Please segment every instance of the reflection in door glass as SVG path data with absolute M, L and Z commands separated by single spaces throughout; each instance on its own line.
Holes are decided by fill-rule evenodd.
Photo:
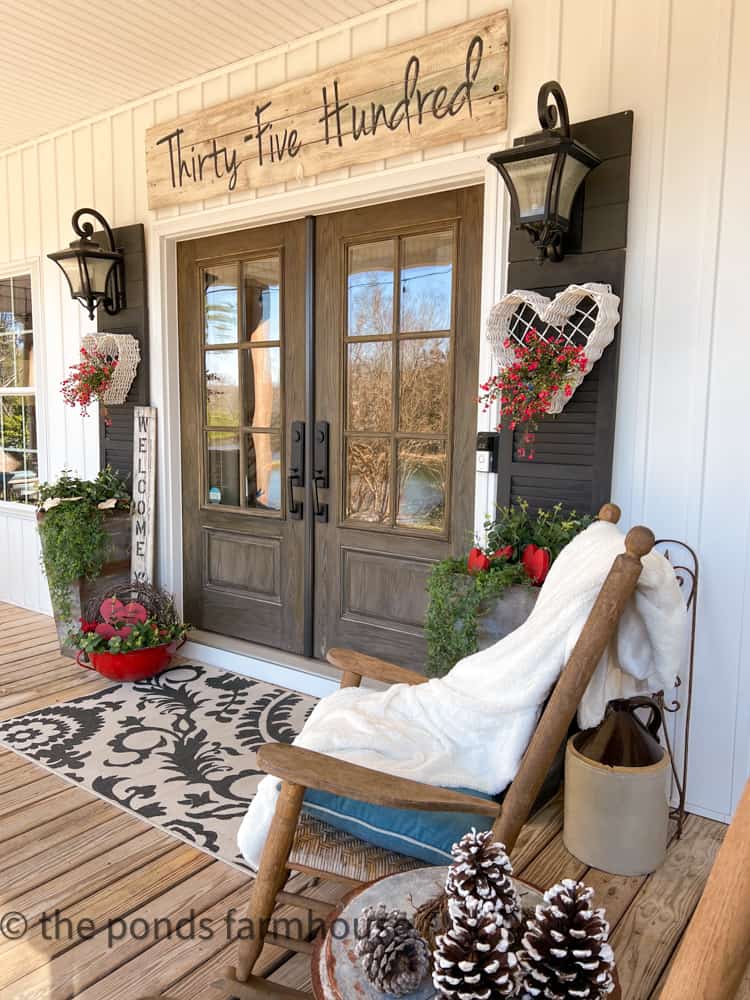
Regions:
M 238 269 L 235 264 L 213 266 L 204 271 L 204 320 L 205 342 L 210 345 L 238 342 Z
M 393 276 L 394 244 L 391 239 L 381 242 L 350 246 L 348 253 L 348 335 L 353 337 L 387 335 L 393 332 Z
M 245 408 L 244 423 L 249 426 L 264 428 L 279 427 L 281 420 L 280 412 L 281 352 L 280 347 L 254 347 L 241 351 L 243 370 Z
M 446 469 L 445 442 L 406 439 L 398 442 L 398 506 L 396 522 L 399 526 L 439 531 L 443 531 L 445 527 Z
M 346 469 L 346 515 L 347 519 L 376 523 L 387 523 L 390 519 L 390 442 L 388 438 L 370 438 L 350 437 L 347 442 Z
M 353 342 L 348 345 L 347 387 L 348 413 L 348 431 L 380 431 L 391 432 L 392 426 L 392 343 L 379 341 L 371 342 Z
M 402 241 L 400 281 L 401 285 L 400 332 L 423 332 L 447 330 L 451 328 L 453 253 L 454 236 L 452 231 L 405 237 Z
M 449 404 L 449 338 L 421 338 L 400 341 L 399 390 L 399 430 L 415 433 L 443 433 L 447 431 Z
M 210 426 L 221 427 L 236 426 L 240 424 L 240 405 L 238 359 L 238 350 L 205 351 L 206 405 L 206 423 Z
M 281 438 L 278 432 L 252 433 L 245 435 L 246 481 L 246 489 L 245 494 L 247 507 L 263 510 L 279 511 L 281 507 Z
M 243 273 L 245 322 L 244 338 L 253 342 L 274 341 L 280 340 L 280 259 L 277 254 L 271 257 L 243 262 Z
M 207 432 L 207 477 L 205 502 L 212 505 L 240 506 L 240 467 L 239 432 Z

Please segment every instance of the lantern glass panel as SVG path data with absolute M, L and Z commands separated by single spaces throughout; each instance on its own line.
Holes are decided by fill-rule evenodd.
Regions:
M 516 190 L 519 208 L 519 223 L 530 219 L 537 219 L 544 215 L 548 180 L 556 157 L 553 153 L 527 158 L 512 162 L 505 162 L 503 166 Z
M 63 271 L 69 283 L 72 296 L 77 297 L 86 294 L 84 289 L 78 256 L 76 256 L 56 260 Z
M 107 285 L 107 278 L 114 265 L 113 259 L 86 256 L 85 260 L 89 275 L 91 291 L 94 296 L 99 297 L 103 297 L 106 291 Z
M 572 204 L 576 193 L 580 185 L 591 169 L 589 164 L 584 163 L 569 154 L 565 157 L 561 178 L 557 210 L 558 216 L 566 220 L 570 219 Z

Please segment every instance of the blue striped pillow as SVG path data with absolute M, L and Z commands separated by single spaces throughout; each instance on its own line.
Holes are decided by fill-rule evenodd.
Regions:
M 472 813 L 435 812 L 384 807 L 308 788 L 305 795 L 303 810 L 333 827 L 344 831 L 377 846 L 436 865 L 443 865 L 451 861 L 451 847 L 470 829 L 485 830 L 492 826 L 492 818 Z M 466 794 L 490 801 L 493 796 L 470 789 L 455 789 Z

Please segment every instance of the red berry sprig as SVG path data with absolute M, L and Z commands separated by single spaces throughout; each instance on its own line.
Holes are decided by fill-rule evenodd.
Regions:
M 586 372 L 589 363 L 582 347 L 567 343 L 562 336 L 546 340 L 532 328 L 526 334 L 522 343 L 516 344 L 514 348 L 515 361 L 481 385 L 479 401 L 485 412 L 495 400 L 500 399 L 501 423 L 497 426 L 500 431 L 505 424 L 512 430 L 523 428 L 522 444 L 517 451 L 520 458 L 535 458 L 534 443 L 539 418 L 548 413 L 554 395 L 562 390 L 567 398 L 573 394 L 572 381 L 577 372 Z M 509 349 L 513 342 L 508 337 L 503 343 Z
M 110 388 L 118 360 L 95 350 L 90 352 L 85 348 L 81 348 L 81 362 L 70 367 L 68 376 L 61 382 L 61 392 L 65 403 L 73 407 L 79 407 L 83 416 L 87 416 L 92 401 L 99 400 Z

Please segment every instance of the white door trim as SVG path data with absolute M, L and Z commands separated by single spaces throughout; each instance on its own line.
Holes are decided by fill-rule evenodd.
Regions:
M 281 222 L 311 214 L 319 215 L 383 201 L 390 201 L 483 182 L 494 185 L 494 172 L 486 163 L 488 153 L 504 143 L 504 138 L 480 148 L 324 184 L 303 185 L 299 188 L 153 222 L 148 235 L 148 274 L 150 305 L 151 400 L 158 409 L 157 548 L 157 580 L 175 594 L 178 606 L 182 608 L 183 585 L 177 301 L 176 248 L 179 241 L 228 231 Z M 489 220 L 485 212 L 485 231 L 496 219 Z

